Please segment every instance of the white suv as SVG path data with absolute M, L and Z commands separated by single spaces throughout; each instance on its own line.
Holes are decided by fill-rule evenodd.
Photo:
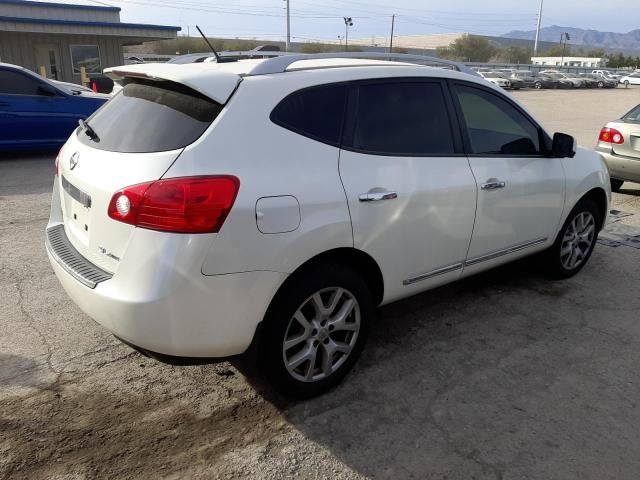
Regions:
M 554 275 L 566 278 L 578 272 L 588 260 L 604 222 L 610 199 L 609 177 L 601 156 L 591 151 L 576 149 L 573 138 L 559 133 L 552 138 L 519 103 L 479 77 L 457 71 L 410 64 L 414 57 L 396 62 L 294 55 L 272 59 L 184 65 L 153 64 L 121 66 L 110 73 L 122 77 L 125 88 L 73 133 L 59 154 L 46 242 L 51 263 L 64 289 L 82 310 L 127 343 L 149 355 L 172 362 L 207 361 L 253 352 L 260 370 L 282 393 L 304 397 L 321 393 L 342 379 L 360 355 L 377 307 L 537 252 Z

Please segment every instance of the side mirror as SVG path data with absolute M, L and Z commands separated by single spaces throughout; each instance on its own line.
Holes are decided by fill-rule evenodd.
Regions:
M 48 96 L 55 96 L 58 94 L 57 93 L 56 89 L 52 86 L 48 84 L 44 83 L 43 83 L 38 86 L 38 93 L 39 95 Z
M 555 158 L 563 158 L 567 157 L 572 158 L 576 155 L 577 145 L 575 138 L 572 136 L 567 134 L 556 132 L 553 137 L 551 152 L 551 156 Z

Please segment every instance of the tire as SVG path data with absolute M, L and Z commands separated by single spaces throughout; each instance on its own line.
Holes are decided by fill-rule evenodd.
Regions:
M 341 382 L 356 362 L 366 342 L 370 325 L 376 314 L 371 293 L 361 276 L 351 269 L 340 265 L 324 265 L 302 272 L 284 286 L 275 299 L 266 316 L 259 350 L 259 368 L 273 387 L 284 396 L 296 398 L 309 398 L 326 392 Z M 341 320 L 339 314 L 346 310 L 348 314 Z
M 598 234 L 598 229 L 601 224 L 601 215 L 597 205 L 594 201 L 587 199 L 579 202 L 569 214 L 554 243 L 543 255 L 545 268 L 552 277 L 558 279 L 569 278 L 577 274 L 587 263 L 592 253 L 596 243 Z
M 535 82 L 534 87 L 537 89 L 542 89 L 542 83 L 540 82 Z
M 624 84 L 626 89 L 627 87 L 628 89 L 629 83 L 629 81 L 627 80 L 625 80 Z
M 612 178 L 610 180 L 611 188 L 612 192 L 618 192 L 621 188 L 624 182 L 625 181 L 621 180 Z
M 597 88 L 602 88 L 604 87 L 604 83 L 600 81 L 601 82 L 598 82 L 597 86 L 599 87 Z

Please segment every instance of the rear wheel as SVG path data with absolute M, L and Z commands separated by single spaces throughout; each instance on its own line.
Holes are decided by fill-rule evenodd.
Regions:
M 600 81 L 599 81 L 597 85 L 598 85 L 598 88 L 603 88 L 604 86 L 604 82 Z
M 628 87 L 629 85 L 629 81 L 627 80 L 626 79 L 624 83 L 625 87 Z
M 283 395 L 300 398 L 306 398 L 321 394 L 338 384 L 354 365 L 364 346 L 370 325 L 375 313 L 372 297 L 363 279 L 351 269 L 338 265 L 327 265 L 305 272 L 286 286 L 284 291 L 280 292 L 267 316 L 260 351 L 261 358 L 260 367 L 271 384 Z
M 625 181 L 621 180 L 612 178 L 610 180 L 611 188 L 612 192 L 618 192 L 621 188 L 624 182 Z
M 591 200 L 583 200 L 572 210 L 560 231 L 554 243 L 544 254 L 547 270 L 554 278 L 568 278 L 576 274 L 585 266 L 591 255 L 597 239 L 599 226 L 601 222 L 600 213 L 596 204 Z

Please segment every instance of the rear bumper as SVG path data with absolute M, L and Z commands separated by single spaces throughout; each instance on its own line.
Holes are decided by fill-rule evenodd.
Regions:
M 640 157 L 633 157 L 618 155 L 610 151 L 612 150 L 600 147 L 596 147 L 596 151 L 602 155 L 608 167 L 610 175 L 613 178 L 627 181 L 640 182 Z
M 119 268 L 112 278 L 98 283 L 93 289 L 84 284 L 64 268 L 54 252 L 47 248 L 49 259 L 56 275 L 67 294 L 84 312 L 119 338 L 144 350 L 167 356 L 179 357 L 218 358 L 241 354 L 248 348 L 272 298 L 286 277 L 282 272 L 255 271 L 212 276 L 201 275 L 201 271 L 183 267 L 191 262 L 185 258 L 173 258 L 171 263 L 159 258 L 150 263 L 134 258 L 135 268 Z

